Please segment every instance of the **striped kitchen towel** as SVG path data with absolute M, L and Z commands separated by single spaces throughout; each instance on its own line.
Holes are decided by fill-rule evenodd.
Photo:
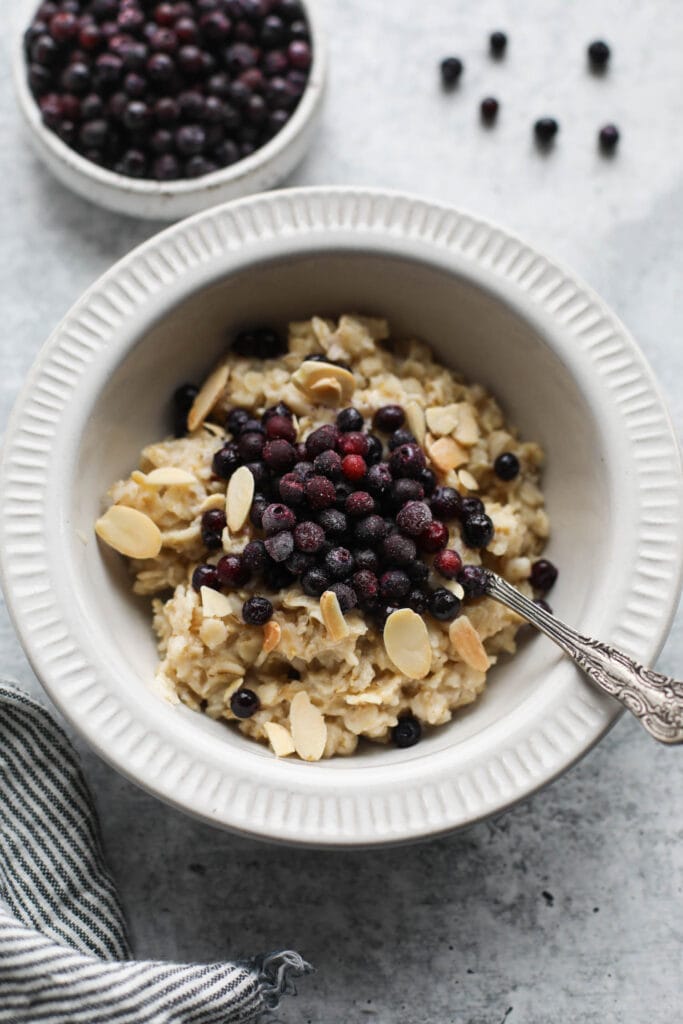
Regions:
M 293 980 L 312 970 L 295 952 L 273 953 L 245 963 L 183 964 L 132 960 L 119 898 L 104 862 L 96 814 L 75 752 L 64 732 L 41 705 L 10 685 L 0 682 L 0 1023 L 5 1024 L 234 1024 L 248 1024 L 277 1006 L 282 995 L 293 991 Z

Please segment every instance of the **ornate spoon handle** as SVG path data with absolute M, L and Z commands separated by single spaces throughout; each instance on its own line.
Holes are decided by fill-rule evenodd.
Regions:
M 683 743 L 683 684 L 639 664 L 624 653 L 608 645 L 581 635 L 525 597 L 498 575 L 487 570 L 487 594 L 521 615 L 554 641 L 585 673 L 602 690 L 619 701 L 638 718 L 646 730 L 658 741 L 668 744 Z

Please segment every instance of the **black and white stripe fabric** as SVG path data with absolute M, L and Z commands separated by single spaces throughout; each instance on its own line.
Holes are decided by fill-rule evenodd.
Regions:
M 309 965 L 293 952 L 274 953 L 249 963 L 183 964 L 133 961 L 118 895 L 103 860 L 97 819 L 77 757 L 67 737 L 42 706 L 10 685 L 0 682 L 0 1023 L 5 1024 L 234 1024 L 248 1024 L 278 1005 L 281 995 L 293 991 L 293 979 L 310 971 Z

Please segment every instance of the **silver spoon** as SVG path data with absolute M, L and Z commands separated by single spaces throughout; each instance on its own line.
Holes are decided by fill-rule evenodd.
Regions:
M 618 700 L 639 719 L 644 728 L 657 740 L 666 744 L 683 743 L 683 683 L 644 667 L 618 649 L 581 635 L 541 607 L 522 595 L 502 578 L 490 570 L 486 570 L 486 594 L 521 615 L 550 638 L 568 655 L 601 690 Z

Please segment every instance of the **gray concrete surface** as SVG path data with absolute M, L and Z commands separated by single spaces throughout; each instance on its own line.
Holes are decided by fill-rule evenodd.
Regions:
M 553 786 L 500 818 L 453 837 L 411 848 L 359 853 L 322 853 L 276 849 L 216 832 L 167 809 L 128 784 L 84 749 L 85 765 L 100 809 L 109 860 L 121 887 L 138 955 L 209 959 L 283 946 L 299 948 L 319 969 L 279 1015 L 284 1024 L 396 1024 L 543 1024 L 553 1021 L 667 1024 L 680 1018 L 682 949 L 681 913 L 683 798 L 681 752 L 657 748 L 632 721 L 622 719 L 597 750 Z M 514 5 L 492 0 L 457 4 L 431 0 L 325 0 L 332 64 L 326 119 L 315 148 L 291 182 L 387 185 L 446 200 L 503 222 L 578 271 L 610 302 L 633 331 L 659 375 L 680 437 L 682 430 L 683 133 L 680 0 L 573 0 L 532 0 Z M 4 53 L 0 70 L 0 294 L 2 298 L 0 420 L 3 424 L 18 387 L 40 344 L 71 303 L 98 274 L 155 228 L 101 212 L 61 189 L 35 160 L 19 127 Z M 2 668 L 34 693 L 39 690 L 3 610 L 0 625 Z M 553 153 L 540 157 L 531 144 L 530 123 L 545 112 L 557 115 L 563 127 Z M 599 80 L 585 72 L 584 45 L 599 34 L 613 43 L 614 59 L 609 75 Z M 435 65 L 448 51 L 461 55 L 468 65 L 459 91 L 444 97 L 437 86 Z M 622 147 L 613 161 L 597 155 L 594 138 L 598 125 L 612 119 L 623 128 Z M 679 616 L 659 663 L 664 671 L 683 673 L 683 619 Z M 485 34 L 498 26 L 510 32 L 509 57 L 496 65 L 485 54 Z M 503 102 L 499 125 L 488 132 L 478 125 L 477 104 L 491 92 Z M 0 12 L 0 27 L 8 24 L 10 4 Z

